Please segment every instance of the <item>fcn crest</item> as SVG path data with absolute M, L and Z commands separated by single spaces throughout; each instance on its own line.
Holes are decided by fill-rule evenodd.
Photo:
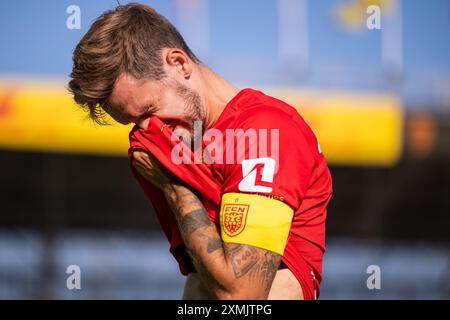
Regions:
M 232 237 L 239 235 L 244 229 L 246 224 L 248 211 L 249 211 L 249 205 L 237 204 L 225 204 L 223 208 L 222 217 L 222 224 L 224 232 L 229 236 Z

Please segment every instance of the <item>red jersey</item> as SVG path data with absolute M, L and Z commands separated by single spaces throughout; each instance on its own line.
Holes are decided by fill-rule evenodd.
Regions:
M 327 209 L 332 193 L 332 180 L 326 162 L 314 133 L 294 108 L 279 100 L 252 89 L 244 89 L 228 103 L 213 128 L 214 138 L 202 145 L 205 149 L 203 156 L 211 161 L 197 165 L 195 161 L 181 165 L 174 164 L 170 153 L 176 142 L 167 140 L 170 132 L 164 133 L 164 125 L 152 118 L 149 129 L 142 130 L 135 127 L 130 135 L 131 147 L 129 153 L 131 159 L 133 150 L 143 149 L 152 153 L 167 168 L 198 191 L 213 222 L 219 225 L 221 223 L 219 214 L 222 197 L 227 194 L 258 194 L 278 200 L 288 205 L 294 211 L 286 242 L 282 244 L 282 260 L 299 280 L 306 299 L 315 299 L 319 293 L 319 285 L 322 275 L 322 260 L 325 249 L 325 224 Z M 163 229 L 171 244 L 171 250 L 180 265 L 180 270 L 184 274 L 194 270 L 186 253 L 174 218 L 159 191 L 143 179 L 132 167 L 134 173 L 154 207 Z M 231 225 L 225 223 L 226 228 L 224 236 L 233 236 L 245 228 L 245 222 Z M 189 158 L 194 159 L 194 155 L 190 153 Z

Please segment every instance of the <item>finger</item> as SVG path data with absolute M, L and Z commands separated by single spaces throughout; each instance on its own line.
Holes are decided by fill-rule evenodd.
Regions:
M 151 159 L 151 155 L 147 152 L 141 151 L 135 151 L 133 154 L 133 161 L 134 161 L 142 167 L 146 169 L 151 170 L 154 168 L 154 160 Z

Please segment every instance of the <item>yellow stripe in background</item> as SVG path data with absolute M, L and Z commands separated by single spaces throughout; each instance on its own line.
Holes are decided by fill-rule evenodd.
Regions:
M 310 91 L 287 90 L 270 91 L 273 95 L 285 101 L 296 108 L 313 130 L 320 144 L 328 163 L 336 165 L 376 166 L 388 167 L 395 165 L 401 158 L 403 147 L 403 141 L 404 111 L 400 102 L 396 97 L 388 94 L 374 94 Z
M 65 83 L 61 81 L 54 82 L 48 81 L 32 82 L 7 79 L 0 82 L 0 148 L 14 150 L 126 156 L 128 145 L 128 134 L 132 126 L 115 125 L 103 127 L 94 124 L 86 119 L 87 114 L 76 105 L 65 88 Z M 322 91 L 303 91 L 296 89 L 289 90 L 267 90 L 266 92 L 287 102 L 296 108 L 315 132 L 329 164 L 344 165 L 392 166 L 400 159 L 403 140 L 403 108 L 394 96 L 379 94 L 341 93 Z
M 131 126 L 116 125 L 112 126 L 101 126 L 95 125 L 86 118 L 87 113 L 82 110 L 74 103 L 63 82 L 51 83 L 23 83 L 19 82 L 6 84 L 3 81 L 0 85 L 0 148 L 15 150 L 52 152 L 105 155 L 126 155 L 128 147 L 128 136 Z

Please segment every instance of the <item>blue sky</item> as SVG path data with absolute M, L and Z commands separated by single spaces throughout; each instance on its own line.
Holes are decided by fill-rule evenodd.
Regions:
M 196 2 L 194 0 L 155 0 L 143 2 L 151 5 L 175 24 L 201 58 L 229 80 L 241 84 L 281 85 L 322 88 L 377 91 L 392 90 L 392 84 L 388 83 L 382 70 L 381 49 L 381 31 L 363 29 L 357 32 L 346 32 L 335 22 L 334 11 L 346 0 L 307 0 L 307 44 L 309 60 L 306 68 L 296 69 L 295 62 L 290 67 L 282 66 L 279 60 L 279 19 L 276 0 L 208 0 L 206 7 L 207 17 L 201 14 L 190 20 L 181 20 L 177 14 L 176 1 Z M 4 2 L 0 11 L 0 32 L 1 46 L 0 75 L 67 77 L 71 69 L 71 55 L 74 47 L 96 17 L 103 11 L 115 7 L 116 0 L 72 0 L 44 1 L 17 0 Z M 450 0 L 402 0 L 403 56 L 404 65 L 402 81 L 393 88 L 412 104 L 432 104 L 439 100 L 446 88 L 450 89 Z M 81 8 L 81 30 L 66 29 L 66 8 L 74 3 Z M 291 35 L 296 38 L 296 31 Z

